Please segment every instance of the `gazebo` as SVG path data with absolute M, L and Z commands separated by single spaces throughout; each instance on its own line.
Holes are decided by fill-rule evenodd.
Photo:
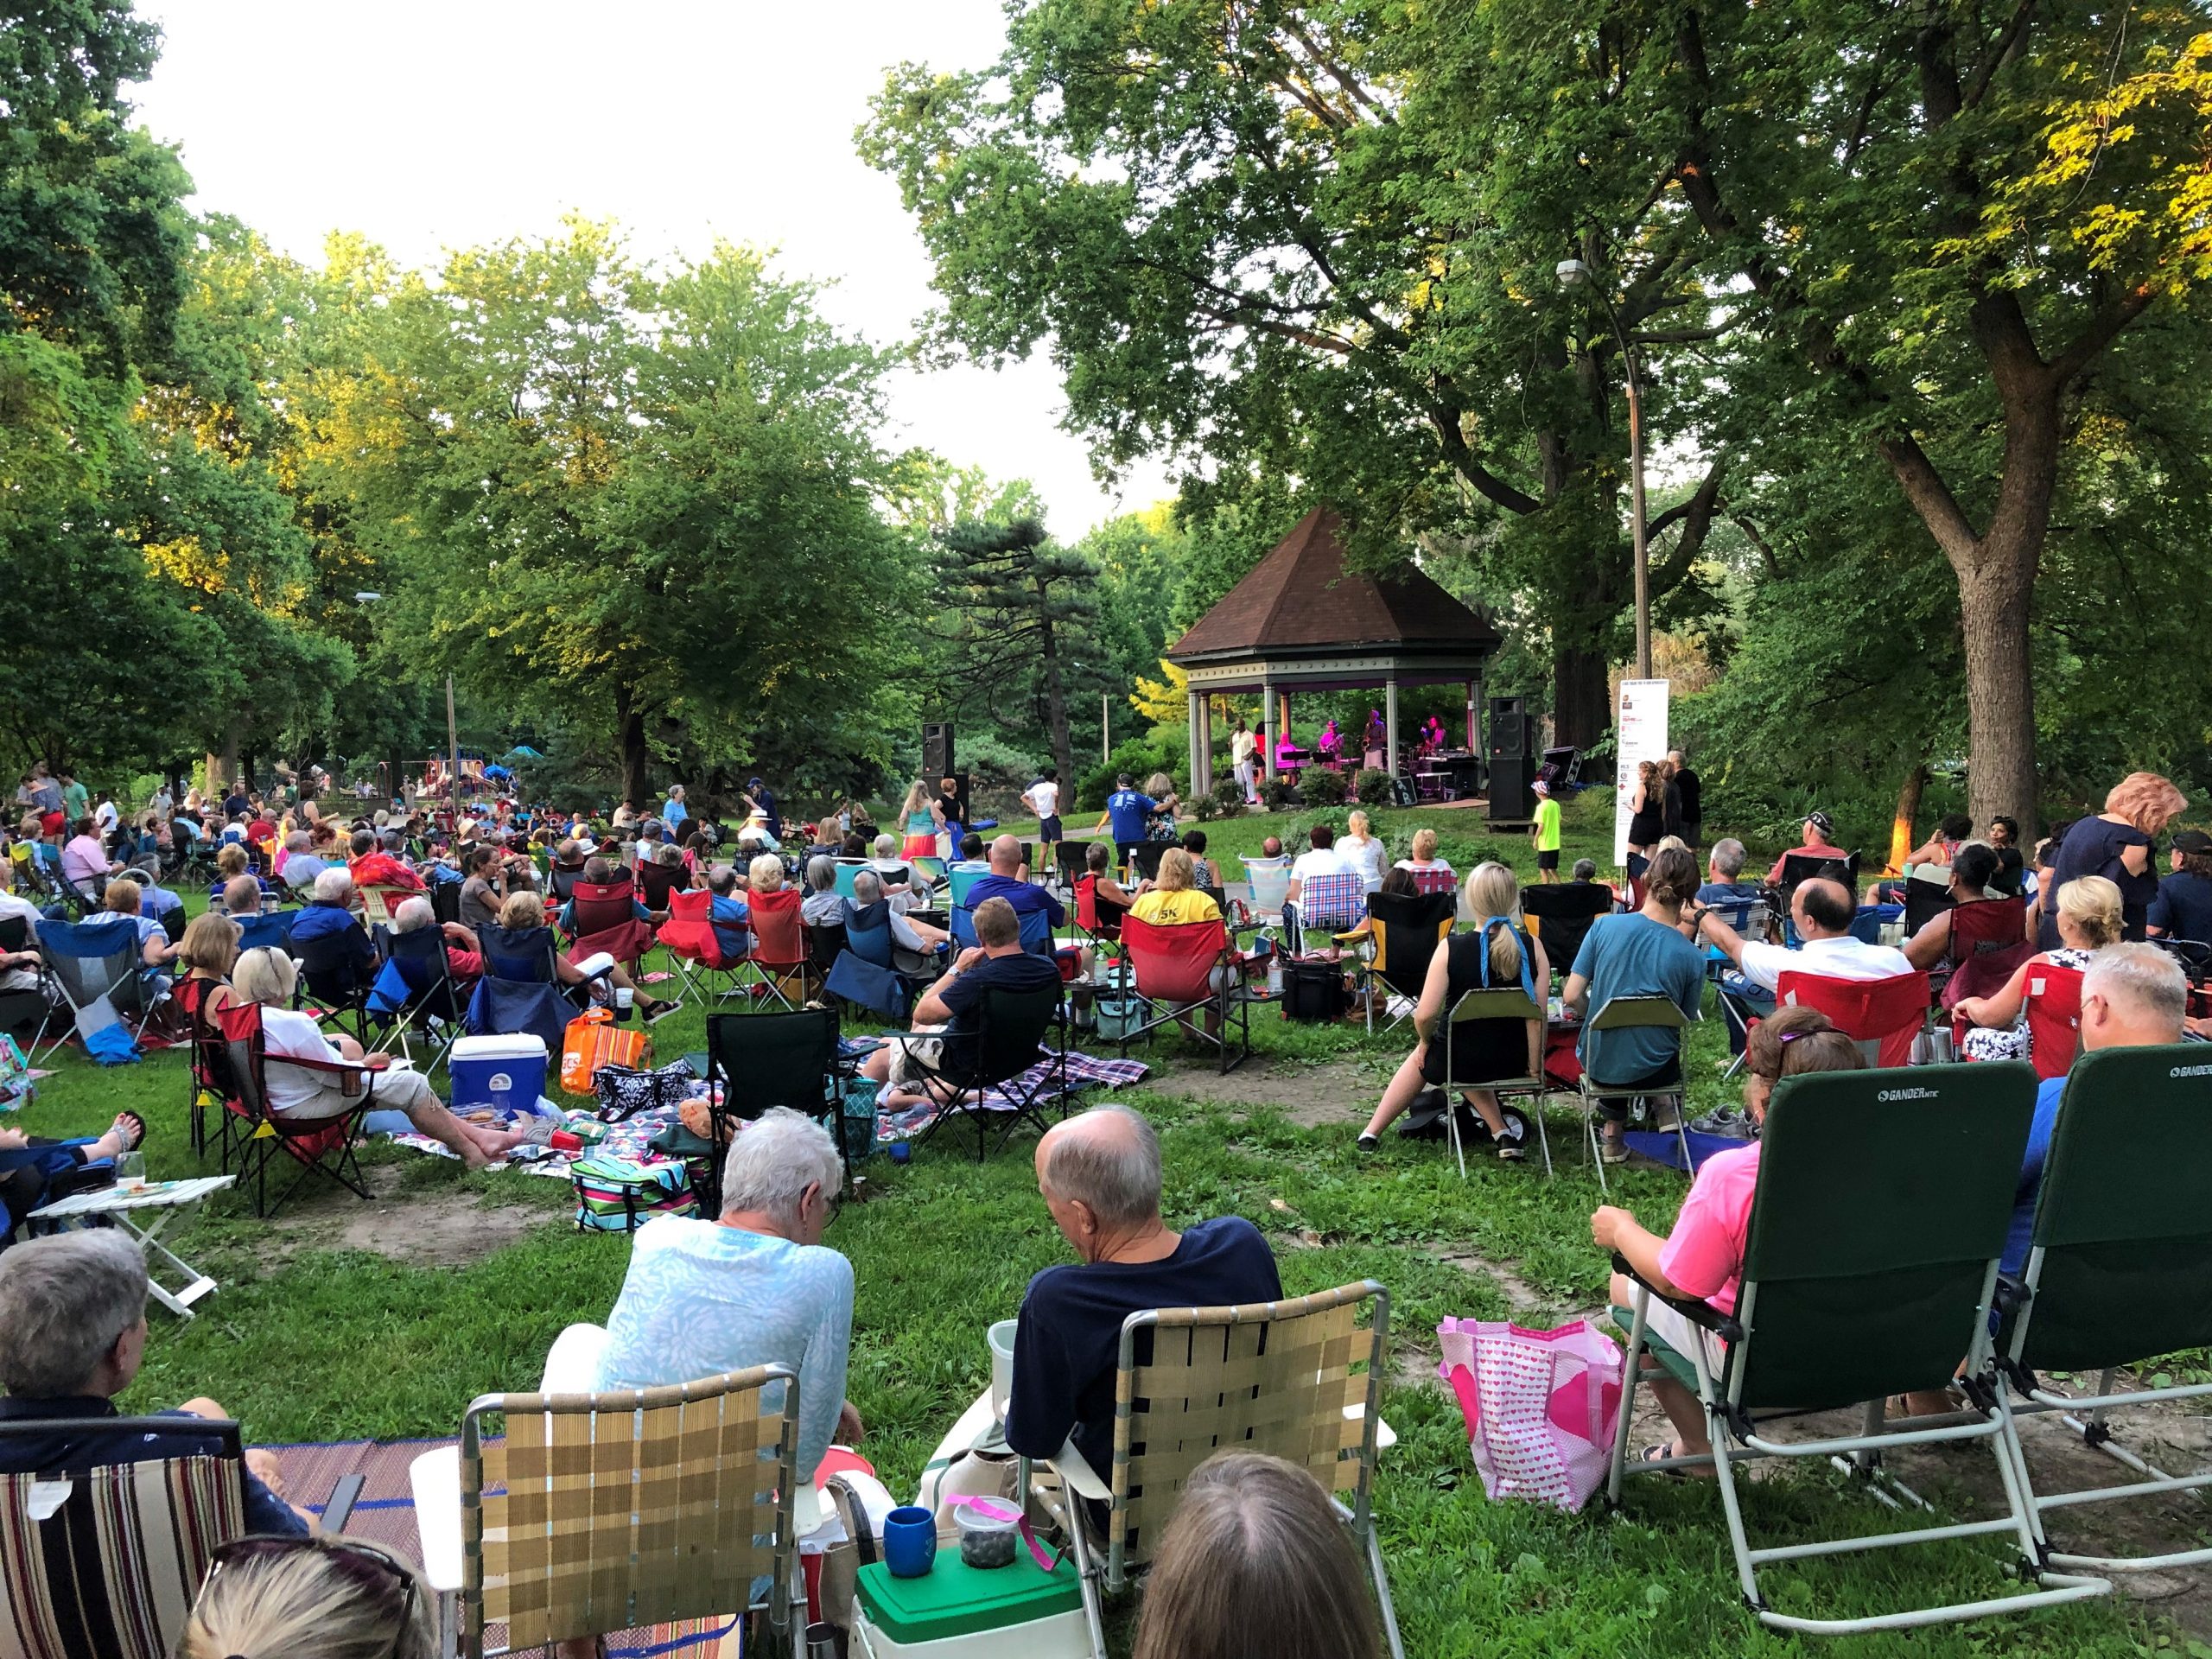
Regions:
M 1399 772 L 1398 695 L 1402 687 L 1465 683 L 1468 749 L 1478 752 L 1478 707 L 1484 665 L 1501 643 L 1493 628 L 1410 563 L 1384 576 L 1346 569 L 1337 513 L 1318 507 L 1169 649 L 1166 658 L 1188 677 L 1192 791 L 1212 788 L 1211 696 L 1259 691 L 1262 699 L 1262 746 L 1267 777 L 1274 778 L 1278 735 L 1288 727 L 1289 696 L 1294 691 L 1382 688 L 1389 770 L 1395 778 Z

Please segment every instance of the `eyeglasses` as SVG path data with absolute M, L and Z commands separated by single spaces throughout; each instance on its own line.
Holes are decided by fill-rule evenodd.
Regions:
M 395 1586 L 400 1592 L 395 1614 L 391 1659 L 398 1659 L 410 1624 L 418 1586 L 415 1573 L 396 1556 L 374 1545 L 358 1541 L 315 1535 L 250 1535 L 218 1546 L 211 1554 L 209 1571 L 201 1586 L 202 1595 L 222 1571 L 247 1562 L 278 1559 L 298 1551 L 311 1550 L 323 1554 L 346 1580 L 365 1597 L 379 1601 L 388 1599 Z M 228 1659 L 252 1659 L 252 1656 L 232 1655 Z

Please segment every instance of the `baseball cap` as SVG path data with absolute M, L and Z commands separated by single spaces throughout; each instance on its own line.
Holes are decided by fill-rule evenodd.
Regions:
M 1834 828 L 1833 817 L 1824 810 L 1815 810 L 1807 815 L 1806 822 L 1821 830 L 1824 834 L 1833 834 Z
M 2183 830 L 2173 834 L 2171 843 L 2173 849 L 2186 855 L 2200 855 L 2212 853 L 2212 835 L 2198 830 Z
M 1550 791 L 1548 782 L 1541 779 L 1533 781 L 1530 786 L 1533 792 L 1548 797 Z

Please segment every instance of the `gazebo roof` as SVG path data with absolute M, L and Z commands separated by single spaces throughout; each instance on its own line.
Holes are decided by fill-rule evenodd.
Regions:
M 1337 513 L 1317 507 L 1166 652 L 1178 665 L 1375 650 L 1396 655 L 1484 657 L 1501 643 L 1493 628 L 1409 562 L 1387 575 L 1346 569 Z

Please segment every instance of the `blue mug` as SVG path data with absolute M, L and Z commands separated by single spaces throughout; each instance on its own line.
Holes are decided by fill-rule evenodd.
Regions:
M 931 1510 L 906 1505 L 892 1510 L 884 1522 L 882 1541 L 884 1562 L 893 1577 L 916 1578 L 926 1575 L 931 1571 L 938 1542 L 936 1517 Z

